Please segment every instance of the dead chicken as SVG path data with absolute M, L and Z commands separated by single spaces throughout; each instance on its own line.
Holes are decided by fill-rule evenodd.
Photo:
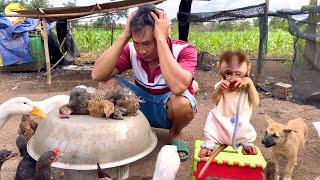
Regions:
M 123 115 L 126 111 L 126 109 L 119 106 L 115 106 L 114 110 L 114 114 L 113 112 L 112 117 L 114 119 L 121 120 L 125 119 L 123 117 Z
M 78 86 L 72 90 L 70 94 L 70 99 L 69 104 L 64 106 L 59 109 L 59 114 L 61 118 L 68 118 L 72 114 L 83 114 L 81 115 L 89 114 L 94 117 L 100 118 L 103 117 L 109 118 L 110 116 L 115 119 L 123 119 L 123 116 L 135 116 L 139 108 L 139 104 L 143 101 L 138 98 L 132 91 L 126 88 L 119 89 L 115 89 L 97 90 L 93 88 L 82 86 Z
M 65 105 L 59 109 L 60 117 L 67 118 L 68 118 L 70 114 L 81 115 L 85 115 L 89 114 L 88 108 L 88 104 L 90 99 L 91 94 L 95 92 L 97 90 L 91 87 L 87 87 L 82 85 L 81 86 L 74 87 L 70 93 L 70 97 L 69 102 L 67 105 Z
M 111 89 L 106 90 L 106 98 L 110 101 L 114 103 L 114 112 L 112 116 L 115 119 L 123 119 L 123 116 L 135 116 L 139 108 L 139 104 L 143 102 L 143 101 L 138 98 L 132 91 L 126 88 L 122 88 L 121 90 Z
M 112 113 L 113 115 L 114 109 L 114 104 L 106 99 L 106 94 L 104 91 L 100 90 L 97 91 L 91 95 L 88 105 L 88 110 L 90 115 L 94 117 L 100 118 L 105 116 L 107 120 L 109 118 Z
M 59 117 L 62 118 L 69 118 L 72 113 L 72 110 L 67 106 L 69 105 L 66 105 L 62 107 L 59 109 Z
M 125 109 L 124 115 L 127 116 L 135 116 L 139 108 L 139 104 L 144 102 L 138 97 L 130 90 L 126 88 L 123 88 L 119 93 L 117 100 L 116 98 L 115 106 L 118 106 Z

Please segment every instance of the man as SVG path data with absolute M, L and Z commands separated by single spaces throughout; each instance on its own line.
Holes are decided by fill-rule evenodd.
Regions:
M 195 115 L 196 107 L 196 101 L 193 95 L 192 83 L 196 65 L 197 55 L 195 48 L 185 42 L 177 40 L 171 40 L 169 37 L 170 30 L 169 21 L 165 13 L 150 5 L 141 7 L 129 17 L 124 31 L 111 47 L 106 50 L 97 60 L 92 71 L 92 78 L 100 82 L 98 87 L 102 89 L 119 83 L 123 87 L 131 89 L 134 93 L 145 101 L 140 105 L 140 109 L 144 114 L 152 127 L 169 129 L 170 144 L 177 146 L 181 161 L 187 160 L 190 154 L 187 143 L 180 139 L 180 133 L 183 128 L 188 125 Z M 135 84 L 129 82 L 121 78 L 113 78 L 115 75 L 132 68 L 134 76 Z M 134 43 L 127 43 L 131 38 Z

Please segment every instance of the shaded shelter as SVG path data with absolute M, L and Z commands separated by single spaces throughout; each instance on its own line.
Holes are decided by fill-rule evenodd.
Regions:
M 133 7 L 145 4 L 152 3 L 156 4 L 161 2 L 165 0 L 125 0 L 121 1 L 104 3 L 87 6 L 71 7 L 42 8 L 14 11 L 17 13 L 8 14 L 5 16 L 10 17 L 27 17 L 32 18 L 41 19 L 43 25 L 47 23 L 47 22 L 60 21 L 77 18 L 87 16 L 98 13 L 104 13 L 113 12 L 119 10 L 127 9 Z M 48 42 L 48 36 L 47 27 L 43 26 L 44 34 L 43 36 L 45 53 L 47 74 L 47 84 L 51 84 L 51 68 L 49 55 Z

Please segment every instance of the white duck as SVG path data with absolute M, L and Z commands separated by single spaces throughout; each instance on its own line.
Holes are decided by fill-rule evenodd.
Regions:
M 126 179 L 129 180 L 156 180 L 175 180 L 175 178 L 180 166 L 180 160 L 179 155 L 177 151 L 177 147 L 173 145 L 166 145 L 161 148 L 161 149 L 158 154 L 154 172 L 153 177 L 147 176 L 132 176 Z M 114 179 L 115 177 L 111 178 Z
M 67 104 L 69 101 L 69 96 L 65 95 L 57 95 L 41 101 L 33 101 L 27 98 L 23 97 L 18 97 L 10 99 L 0 105 L 0 130 L 1 130 L 5 123 L 9 118 L 12 115 L 18 115 L 29 114 L 29 113 L 40 117 L 45 119 L 47 118 L 47 114 L 52 110 L 63 105 Z
M 179 169 L 180 165 L 180 160 L 179 155 L 177 151 L 177 147 L 173 145 L 167 145 L 163 146 L 158 154 L 155 169 L 152 180 L 175 180 L 176 174 Z

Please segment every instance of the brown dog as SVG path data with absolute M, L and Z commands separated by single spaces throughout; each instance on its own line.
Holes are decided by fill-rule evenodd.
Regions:
M 285 125 L 274 121 L 274 120 L 269 117 L 267 117 L 268 128 L 262 142 L 266 148 L 272 147 L 271 158 L 272 161 L 275 162 L 277 178 L 279 178 L 279 161 L 278 163 L 279 156 L 285 157 L 288 161 L 284 174 L 284 180 L 291 180 L 292 173 L 297 161 L 298 148 L 303 148 L 305 143 L 305 137 L 307 129 L 307 126 L 302 118 L 291 120 Z

